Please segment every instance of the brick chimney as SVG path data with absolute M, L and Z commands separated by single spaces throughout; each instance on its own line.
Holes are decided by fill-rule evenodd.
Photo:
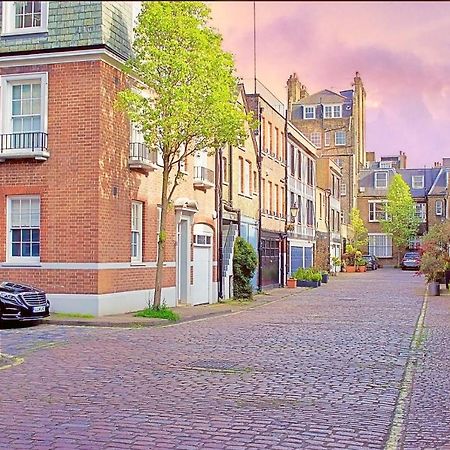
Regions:
M 402 169 L 406 169 L 407 165 L 407 157 L 405 152 L 401 151 L 400 150 L 399 161 L 399 168 Z
M 446 157 L 444 158 L 443 158 L 442 162 L 442 166 L 448 168 L 450 167 L 450 158 Z
M 366 152 L 366 162 L 370 163 L 375 162 L 375 152 L 370 151 L 372 152 Z
M 288 106 L 289 118 L 291 118 L 292 104 L 308 96 L 309 95 L 306 88 L 299 80 L 296 73 L 292 73 L 287 81 L 288 95 Z

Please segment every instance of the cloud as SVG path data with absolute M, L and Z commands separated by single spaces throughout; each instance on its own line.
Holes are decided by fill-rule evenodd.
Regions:
M 416 2 L 403 3 L 393 2 L 257 2 L 257 76 L 283 101 L 286 96 L 285 85 L 289 74 L 295 71 L 311 93 L 326 88 L 341 90 L 350 88 L 355 71 L 360 71 L 367 93 L 367 150 L 376 151 L 378 155 L 396 153 L 400 150 L 407 151 L 409 165 L 423 166 L 448 155 L 450 148 L 450 111 L 448 104 L 450 93 L 450 65 L 446 56 L 450 47 L 450 3 Z M 253 2 L 219 2 L 211 4 L 215 26 L 223 33 L 225 49 L 234 52 L 239 74 L 245 78 L 253 77 Z

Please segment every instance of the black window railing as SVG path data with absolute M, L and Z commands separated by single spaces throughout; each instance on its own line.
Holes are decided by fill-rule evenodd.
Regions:
M 1 134 L 0 137 L 0 153 L 6 153 L 12 150 L 28 150 L 33 153 L 34 152 L 40 152 L 47 151 L 48 147 L 48 137 L 47 133 L 41 132 L 25 132 L 21 133 Z
M 205 167 L 199 166 L 194 166 L 194 180 L 198 181 L 207 182 L 211 184 L 214 184 L 214 171 Z
M 130 159 L 137 160 L 141 162 L 148 162 L 156 164 L 157 160 L 157 156 L 156 151 L 149 150 L 145 143 L 136 142 L 132 142 L 130 145 Z

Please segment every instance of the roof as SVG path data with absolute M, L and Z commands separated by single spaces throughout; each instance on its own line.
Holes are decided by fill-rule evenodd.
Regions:
M 436 178 L 434 183 L 429 193 L 429 195 L 445 195 L 446 193 L 447 181 L 447 171 L 445 168 L 441 168 L 440 172 Z
M 294 103 L 296 104 L 305 105 L 328 104 L 344 103 L 348 99 L 343 95 L 339 94 L 329 90 L 323 90 L 308 96 Z
M 423 197 L 426 195 L 428 195 L 437 177 L 441 173 L 441 168 L 420 168 L 418 169 L 402 169 L 398 170 L 398 171 L 404 180 L 409 186 L 411 190 L 411 195 L 414 197 Z M 412 176 L 422 176 L 424 179 L 424 188 L 420 189 L 413 189 L 412 184 Z

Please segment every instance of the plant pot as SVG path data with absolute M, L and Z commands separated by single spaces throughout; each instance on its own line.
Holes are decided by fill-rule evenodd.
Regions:
M 346 270 L 347 273 L 352 273 L 356 272 L 356 266 L 346 266 L 345 270 Z
M 297 280 L 297 287 L 305 287 L 316 288 L 320 286 L 320 282 L 318 281 L 313 281 Z
M 322 283 L 328 283 L 328 279 L 329 275 L 327 274 L 322 274 Z
M 366 272 L 367 270 L 367 266 L 358 266 L 357 271 L 360 272 Z
M 438 282 L 434 281 L 430 281 L 428 284 L 428 295 L 433 296 L 440 296 L 440 285 Z
M 293 278 L 288 278 L 287 281 L 287 287 L 290 288 L 296 288 L 297 286 L 297 280 L 296 280 Z

